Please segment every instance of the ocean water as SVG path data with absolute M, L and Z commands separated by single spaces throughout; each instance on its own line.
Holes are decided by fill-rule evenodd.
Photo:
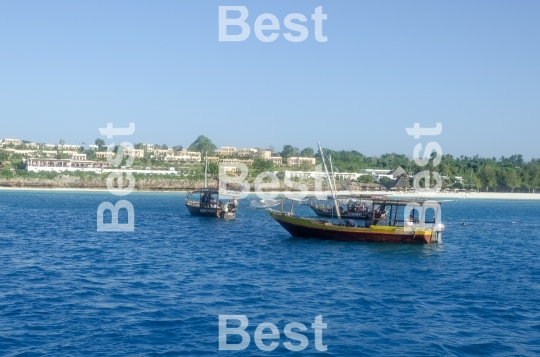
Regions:
M 243 200 L 236 221 L 226 221 L 191 217 L 184 206 L 182 194 L 162 193 L 134 193 L 126 197 L 135 207 L 135 233 L 96 232 L 96 209 L 102 201 L 116 202 L 118 198 L 107 193 L 0 191 L 0 355 L 15 356 L 149 355 L 154 356 L 228 355 L 233 356 L 327 355 L 340 356 L 455 356 L 484 355 L 493 356 L 540 356 L 540 202 L 464 200 L 443 205 L 443 220 L 447 227 L 442 244 L 429 246 L 335 242 L 292 238 L 263 211 L 247 210 L 248 200 Z M 218 315 L 246 315 L 251 344 L 243 351 L 218 351 Z M 264 322 L 274 323 L 280 331 L 279 345 L 273 352 L 262 352 L 253 339 L 257 325 Z M 289 352 L 282 343 L 290 341 L 282 332 L 289 322 L 304 323 L 309 346 L 301 352 Z M 313 320 L 320 314 L 327 326 L 321 339 L 328 351 L 316 350 Z M 296 213 L 311 214 L 307 207 L 300 206 Z M 233 335 L 228 342 L 233 343 L 241 341 Z

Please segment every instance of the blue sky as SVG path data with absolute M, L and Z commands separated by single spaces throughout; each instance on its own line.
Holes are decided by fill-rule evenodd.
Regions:
M 440 144 L 445 154 L 497 157 L 520 153 L 526 158 L 539 157 L 540 107 L 540 1 L 335 1 L 317 0 L 229 1 L 4 1 L 0 2 L 0 136 L 55 143 L 62 137 L 67 143 L 92 142 L 100 136 L 98 129 L 113 121 L 116 127 L 136 123 L 136 134 L 123 140 L 187 146 L 200 134 L 210 137 L 217 146 L 258 147 L 293 145 L 300 148 L 315 147 L 317 141 L 332 149 L 355 149 L 367 155 L 395 152 L 411 155 L 417 140 L 407 135 L 405 129 L 419 121 L 423 127 L 443 123 L 441 136 L 420 139 L 424 145 L 433 140 Z M 309 19 L 315 8 L 321 5 L 328 16 L 323 28 L 329 42 L 319 43 L 314 39 L 312 20 L 308 21 L 309 39 L 300 43 L 288 43 L 282 35 L 273 43 L 261 43 L 253 34 L 244 42 L 218 42 L 218 10 L 218 6 L 246 6 L 250 14 L 247 22 L 252 27 L 257 16 L 267 12 L 276 15 L 281 22 L 289 13 L 302 13 Z

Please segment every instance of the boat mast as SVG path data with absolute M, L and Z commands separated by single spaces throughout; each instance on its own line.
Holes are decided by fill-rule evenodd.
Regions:
M 334 186 L 337 192 L 337 187 L 335 179 L 334 168 L 332 162 L 331 155 L 328 156 L 329 160 L 329 161 L 331 168 L 332 177 Z
M 204 188 L 207 188 L 207 171 L 208 165 L 207 150 L 205 153 L 205 166 L 204 183 Z
M 332 183 L 332 181 L 328 172 L 324 157 L 324 154 L 321 146 L 319 142 L 318 141 L 318 145 L 320 152 L 321 156 L 323 165 L 326 173 L 328 184 L 329 184 L 333 199 L 334 203 L 334 208 L 336 212 L 339 223 L 341 226 L 341 216 L 340 214 L 336 196 Z

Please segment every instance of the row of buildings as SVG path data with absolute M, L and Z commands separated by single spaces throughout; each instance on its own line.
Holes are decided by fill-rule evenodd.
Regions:
M 238 150 L 234 147 L 223 147 L 213 153 L 216 155 L 208 158 L 210 162 L 240 163 L 251 165 L 256 158 L 271 161 L 275 167 L 287 166 L 291 167 L 300 166 L 304 163 L 315 165 L 315 158 L 303 157 L 289 157 L 284 160 L 281 156 L 273 156 L 271 150 L 262 150 L 254 148 L 243 148 Z M 57 158 L 59 153 L 70 156 L 80 153 L 82 145 L 60 144 L 42 144 L 23 142 L 18 139 L 12 139 L 6 138 L 0 141 L 0 148 L 11 154 L 18 154 L 26 158 Z M 201 162 L 203 158 L 200 152 L 184 150 L 164 149 L 158 149 L 152 144 L 143 144 L 137 148 L 124 149 L 124 155 L 140 159 L 146 157 L 172 162 Z M 104 150 L 96 145 L 88 145 L 88 149 L 93 151 L 97 160 L 104 160 L 115 155 L 112 151 L 112 147 L 109 147 Z

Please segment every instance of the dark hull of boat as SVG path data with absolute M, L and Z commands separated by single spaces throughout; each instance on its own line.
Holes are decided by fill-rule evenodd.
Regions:
M 327 240 L 348 241 L 354 241 L 386 243 L 404 243 L 427 244 L 431 243 L 431 232 L 405 232 L 402 230 L 382 227 L 366 228 L 347 227 L 343 226 L 325 225 L 323 220 L 314 220 L 292 216 L 288 216 L 274 212 L 270 212 L 271 216 L 285 229 L 294 237 L 303 238 L 310 238 Z
M 366 217 L 360 212 L 347 212 L 349 211 L 341 213 L 341 217 L 347 219 L 362 220 L 366 220 Z M 309 207 L 319 216 L 324 217 L 332 218 L 336 218 L 337 216 L 334 211 L 330 212 L 324 211 L 315 207 L 310 205 Z
M 217 214 L 218 209 L 216 208 L 202 208 L 198 206 L 193 206 L 186 204 L 186 206 L 188 210 L 191 215 L 204 217 L 219 218 Z M 228 213 L 225 217 L 225 219 L 234 219 L 236 214 L 235 212 L 228 212 Z

